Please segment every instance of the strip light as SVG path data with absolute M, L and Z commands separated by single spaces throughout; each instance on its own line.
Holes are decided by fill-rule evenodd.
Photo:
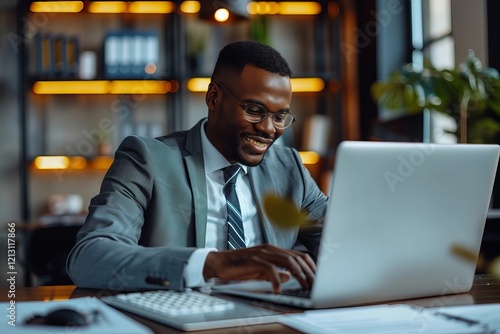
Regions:
M 113 157 L 109 156 L 98 156 L 93 158 L 89 160 L 81 156 L 39 156 L 34 159 L 33 164 L 34 168 L 38 170 L 63 170 L 67 169 L 76 170 L 90 169 L 97 170 L 107 170 L 111 165 L 113 161 Z
M 173 2 L 167 1 L 137 1 L 129 4 L 128 13 L 140 13 L 147 14 L 152 13 L 164 14 L 171 13 L 175 10 L 175 6 Z
M 45 2 L 38 1 L 30 3 L 30 11 L 35 12 L 43 12 L 50 13 L 48 12 L 70 13 L 75 13 L 79 12 L 83 9 L 84 5 L 82 1 L 47 1 Z
M 92 169 L 106 170 L 110 167 L 113 161 L 113 157 L 107 156 L 99 156 L 94 158 L 93 158 L 90 165 Z
M 171 82 L 163 80 L 117 80 L 113 81 L 99 80 L 93 81 L 38 81 L 33 84 L 33 92 L 36 94 L 165 94 L 171 91 Z
M 91 13 L 133 13 L 152 14 L 156 13 L 161 14 L 171 13 L 175 11 L 175 3 L 171 1 L 93 1 L 88 4 L 87 10 Z M 253 1 L 248 4 L 247 9 L 248 13 L 252 15 L 316 15 L 320 13 L 322 9 L 320 2 L 308 1 L 297 2 L 287 1 L 280 2 L 272 1 Z M 82 11 L 84 7 L 83 1 L 36 1 L 30 4 L 30 10 L 33 12 L 45 12 L 76 13 Z M 181 2 L 180 8 L 181 12 L 190 14 L 200 12 L 201 5 L 199 1 L 192 1 L 190 0 Z
M 323 80 L 319 78 L 291 78 L 291 84 L 293 93 L 294 92 L 319 92 L 323 90 L 325 86 L 325 84 Z
M 115 13 L 155 14 L 164 14 L 174 12 L 175 8 L 174 2 L 170 1 L 135 1 L 131 2 L 119 1 L 93 1 L 87 4 L 87 11 L 91 13 L 104 13 L 108 14 Z M 84 8 L 84 1 L 36 1 L 30 4 L 30 11 L 34 12 L 73 13 L 81 12 Z
M 192 92 L 206 92 L 211 81 L 211 79 L 209 78 L 192 78 L 187 81 L 187 89 Z
M 90 3 L 88 7 L 88 11 L 92 13 L 122 13 L 126 11 L 126 3 L 121 1 L 94 1 Z
M 118 80 L 109 82 L 109 94 L 126 94 L 128 93 L 133 94 L 164 94 L 170 91 L 171 86 L 168 81 L 144 80 Z
M 313 151 L 299 151 L 299 154 L 304 165 L 313 165 L 318 163 L 320 159 L 320 155 L 317 152 Z
M 106 94 L 108 91 L 108 81 L 39 81 L 34 83 L 33 88 L 33 92 L 36 94 Z
M 180 6 L 180 11 L 187 14 L 194 14 L 199 12 L 201 8 L 201 5 L 199 1 L 193 1 L 189 0 L 187 1 L 183 1 Z
M 291 78 L 291 84 L 293 92 L 319 92 L 323 90 L 325 86 L 325 84 L 323 80 L 319 78 Z M 192 78 L 187 81 L 187 89 L 192 92 L 206 92 L 211 79 L 209 78 Z
M 322 9 L 321 4 L 318 2 L 309 1 L 297 2 L 275 2 L 256 1 L 250 2 L 247 6 L 247 10 L 249 14 L 254 15 L 277 15 L 275 14 L 284 15 L 316 15 L 320 13 Z
M 74 156 L 70 157 L 66 156 L 39 156 L 35 158 L 33 163 L 35 168 L 40 170 L 55 169 L 83 169 L 86 167 L 87 163 L 86 159 L 82 157 L 78 156 Z

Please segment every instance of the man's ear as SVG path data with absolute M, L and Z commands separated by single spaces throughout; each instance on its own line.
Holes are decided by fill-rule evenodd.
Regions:
M 217 104 L 218 91 L 217 86 L 215 83 L 211 82 L 208 87 L 208 89 L 205 97 L 206 103 L 208 107 L 209 110 L 216 110 Z

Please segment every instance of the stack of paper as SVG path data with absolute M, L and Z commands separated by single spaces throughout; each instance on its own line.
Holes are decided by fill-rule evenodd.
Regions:
M 322 310 L 307 311 L 301 314 L 285 315 L 279 319 L 281 323 L 306 333 L 369 333 L 373 334 L 380 333 L 403 333 L 407 334 L 414 333 L 438 333 L 442 334 L 477 333 L 493 333 L 495 324 L 489 320 L 495 320 L 498 327 L 499 304 L 469 306 L 465 309 L 456 308 L 455 311 L 451 308 L 427 309 L 419 308 L 408 305 L 381 305 Z

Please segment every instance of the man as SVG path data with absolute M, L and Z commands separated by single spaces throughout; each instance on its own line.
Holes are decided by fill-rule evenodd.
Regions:
M 292 249 L 299 240 L 313 255 L 317 251 L 319 235 L 294 228 L 283 228 L 270 222 L 263 209 L 263 196 L 270 193 L 290 199 L 300 208 L 308 212 L 310 221 L 321 219 L 325 213 L 327 200 L 303 165 L 296 151 L 281 145 L 272 145 L 295 120 L 289 111 L 292 96 L 290 79 L 291 71 L 285 59 L 274 49 L 262 43 L 244 41 L 229 44 L 221 50 L 206 95 L 208 116 L 188 131 L 180 132 L 156 139 L 130 136 L 122 142 L 115 155 L 115 160 L 104 178 L 100 193 L 90 203 L 88 217 L 77 237 L 77 242 L 68 259 L 67 269 L 74 283 L 80 287 L 129 290 L 163 288 L 178 290 L 202 285 L 211 278 L 232 279 L 264 279 L 272 282 L 275 291 L 280 292 L 279 284 L 293 275 L 305 289 L 309 288 L 314 280 L 315 264 L 309 255 Z M 229 166 L 237 166 L 238 173 L 230 178 L 235 182 L 238 206 L 236 216 L 241 216 L 243 225 L 241 234 L 245 244 L 239 249 L 229 232 L 234 233 L 228 208 L 234 203 L 225 192 L 230 181 L 225 181 L 223 169 Z

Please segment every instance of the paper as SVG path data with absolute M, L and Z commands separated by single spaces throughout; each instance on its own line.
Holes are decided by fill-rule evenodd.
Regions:
M 477 305 L 455 306 L 442 307 L 438 308 L 433 308 L 429 310 L 433 310 L 444 313 L 460 317 L 471 319 L 488 325 L 488 328 L 493 331 L 500 333 L 500 302 L 495 304 L 483 304 Z
M 373 334 L 380 333 L 403 333 L 407 334 L 414 333 L 438 333 L 442 334 L 475 333 L 489 333 L 485 325 L 454 320 L 448 317 L 437 315 L 427 309 L 417 308 L 407 305 L 382 305 L 321 310 L 307 311 L 301 314 L 285 315 L 279 318 L 281 323 L 302 332 L 311 333 L 369 333 Z
M 98 334 L 120 334 L 124 333 L 133 334 L 149 334 L 153 333 L 149 328 L 139 323 L 115 309 L 107 305 L 95 297 L 83 297 L 60 301 L 53 301 L 15 302 L 15 308 L 13 311 L 10 303 L 4 302 L 0 303 L 0 307 L 7 316 L 2 316 L 2 320 L 0 324 L 0 333 L 27 334 L 48 333 L 55 334 L 59 333 Z M 97 309 L 102 316 L 96 322 L 84 327 L 75 327 L 36 325 L 27 325 L 23 323 L 35 314 L 44 315 L 53 310 L 65 307 L 72 308 L 88 314 Z

